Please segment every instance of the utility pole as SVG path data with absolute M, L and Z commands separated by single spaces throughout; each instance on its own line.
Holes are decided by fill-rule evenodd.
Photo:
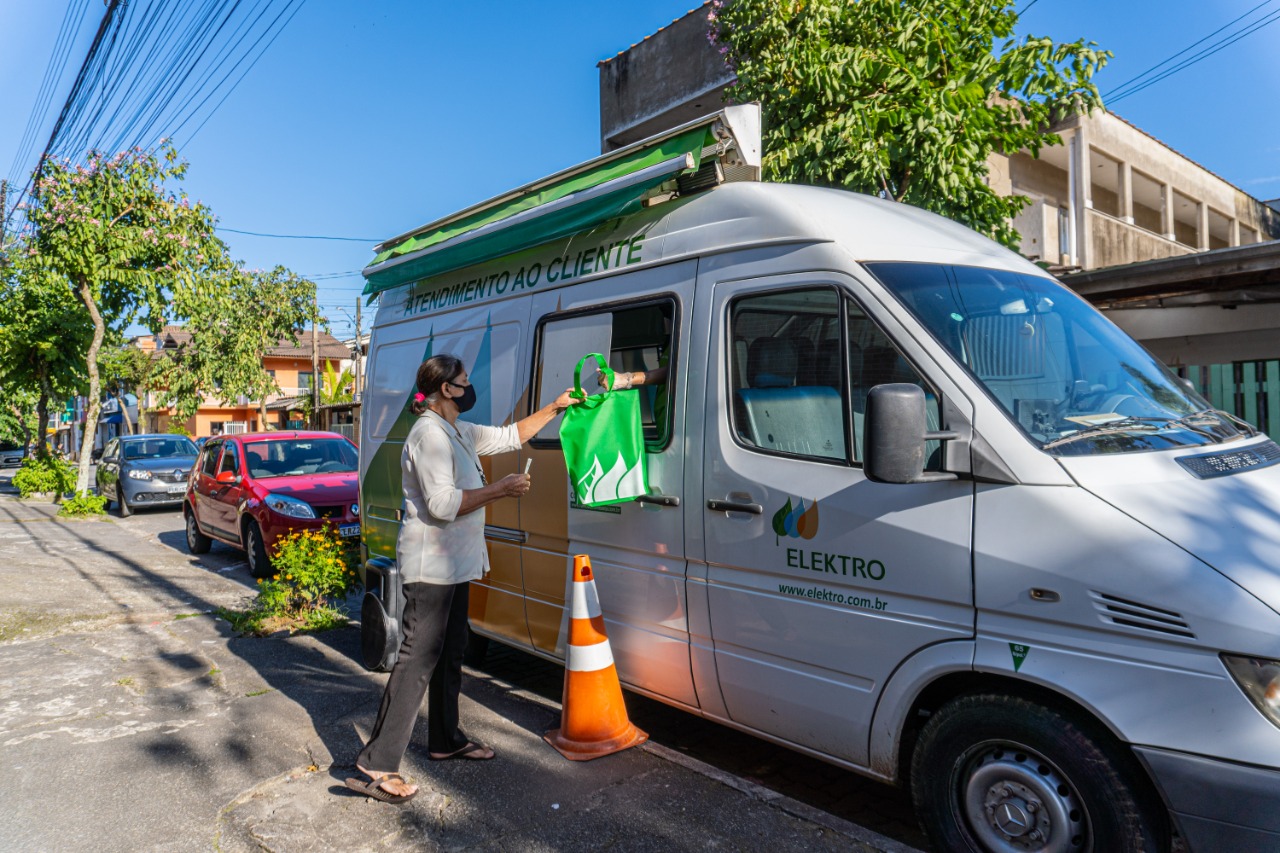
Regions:
M 7 180 L 0 179 L 0 263 L 3 263 L 7 221 L 7 200 L 8 184 Z
M 314 430 L 319 428 L 319 382 L 320 378 L 319 365 L 317 328 L 318 324 L 318 292 L 313 297 L 313 311 L 311 335 L 312 384 L 311 389 L 312 404 L 311 409 L 311 426 Z
M 362 338 L 361 311 L 361 299 L 358 295 L 356 301 L 355 326 L 355 347 L 353 367 L 353 427 L 356 441 L 359 441 L 362 406 L 361 391 L 361 371 L 363 343 Z

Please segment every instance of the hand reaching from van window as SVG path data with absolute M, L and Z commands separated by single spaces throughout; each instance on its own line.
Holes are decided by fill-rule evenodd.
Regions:
M 614 374 L 614 381 L 613 388 L 610 388 L 606 374 L 602 371 L 597 372 L 597 382 L 600 387 L 609 390 L 627 390 L 639 386 L 649 384 L 660 385 L 665 383 L 668 375 L 668 367 L 662 366 L 650 371 L 635 371 L 631 372 L 621 371 Z

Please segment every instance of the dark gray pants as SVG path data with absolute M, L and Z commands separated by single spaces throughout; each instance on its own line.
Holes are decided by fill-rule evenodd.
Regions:
M 396 772 L 408 746 L 424 696 L 428 691 L 428 751 L 445 754 L 460 749 L 469 742 L 459 727 L 458 701 L 462 676 L 461 671 L 468 634 L 469 583 L 450 585 L 411 583 L 404 586 L 405 600 L 402 625 L 404 638 L 384 692 L 376 721 L 369 741 L 357 759 L 359 766 L 375 772 Z

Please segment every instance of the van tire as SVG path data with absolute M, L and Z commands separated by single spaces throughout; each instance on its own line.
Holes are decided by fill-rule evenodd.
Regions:
M 1079 724 L 1071 715 L 1019 698 L 995 693 L 961 696 L 938 709 L 924 726 L 912 755 L 911 788 L 917 816 L 934 846 L 939 850 L 1002 853 L 1018 850 L 1070 851 L 1085 850 L 1139 853 L 1169 849 L 1167 817 L 1153 793 L 1136 781 L 1135 772 L 1103 730 Z M 1016 838 L 1001 831 L 1001 821 L 1012 817 L 1029 821 Z M 1047 833 L 1043 840 L 1029 838 L 1036 831 Z M 1017 823 L 1004 822 L 1005 828 L 1017 828 Z
M 256 521 L 251 518 L 245 522 L 244 531 L 244 542 L 250 575 L 255 578 L 268 578 L 275 574 L 265 546 L 265 542 L 260 528 Z

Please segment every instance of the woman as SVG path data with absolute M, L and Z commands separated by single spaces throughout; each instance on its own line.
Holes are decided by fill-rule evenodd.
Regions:
M 458 703 L 463 655 L 467 639 L 469 584 L 489 571 L 482 508 L 500 499 L 525 495 L 531 486 L 528 474 L 510 474 L 494 484 L 487 484 L 478 457 L 516 450 L 575 400 L 568 389 L 549 405 L 517 423 L 503 427 L 481 426 L 457 420 L 474 406 L 477 394 L 459 358 L 441 353 L 426 360 L 418 369 L 412 413 L 420 416 L 409 432 L 401 457 L 405 509 L 396 555 L 404 583 L 403 642 L 387 683 L 371 738 L 357 759 L 357 769 L 370 780 L 346 779 L 347 787 L 386 802 L 405 803 L 419 791 L 396 772 L 410 739 L 424 694 L 428 691 L 428 753 L 432 760 L 458 759 L 487 760 L 495 756 L 492 749 L 469 740 L 458 727 Z

